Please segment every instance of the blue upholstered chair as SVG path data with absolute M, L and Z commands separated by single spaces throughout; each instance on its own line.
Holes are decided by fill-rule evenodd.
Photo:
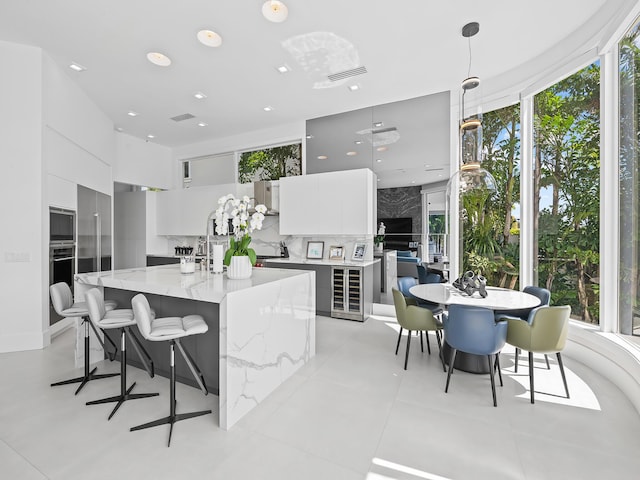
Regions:
M 415 256 L 414 257 L 411 251 L 397 250 L 397 267 L 398 277 L 405 276 L 412 276 L 417 278 L 418 273 L 417 272 L 416 266 L 421 264 L 423 260 L 419 257 Z
M 419 284 L 442 283 L 442 276 L 438 274 L 433 272 L 429 272 L 424 265 L 417 265 L 418 279 Z
M 530 324 L 532 320 L 532 316 L 537 307 L 525 309 L 518 309 L 507 311 L 498 312 L 495 316 L 497 321 L 513 319 L 519 319 L 527 321 Z M 551 292 L 547 289 L 542 287 L 532 286 L 526 286 L 522 291 L 540 298 L 540 306 L 550 306 Z M 518 361 L 520 353 L 520 349 L 516 348 L 514 371 L 517 373 L 518 369 Z M 545 353 L 545 361 L 548 370 L 550 368 L 548 357 Z
M 453 304 L 449 306 L 448 315 L 443 318 L 445 340 L 451 348 L 451 355 L 445 389 L 447 393 L 457 351 L 465 352 L 470 354 L 486 356 L 488 360 L 494 406 L 497 406 L 494 375 L 497 368 L 501 386 L 503 385 L 500 369 L 499 354 L 506 342 L 507 330 L 507 321 L 495 322 L 493 311 L 485 308 Z
M 400 277 L 397 279 L 398 287 L 399 291 L 407 298 L 412 299 L 416 302 L 417 306 L 428 309 L 436 316 L 443 314 L 443 309 L 440 305 L 420 299 L 416 297 L 410 293 L 410 288 L 420 283 L 417 278 L 406 276 L 404 277 Z

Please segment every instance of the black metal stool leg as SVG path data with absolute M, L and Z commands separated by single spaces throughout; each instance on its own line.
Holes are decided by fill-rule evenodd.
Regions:
M 90 370 L 89 357 L 90 350 L 89 345 L 89 321 L 87 317 L 82 317 L 84 325 L 84 374 L 83 376 L 57 382 L 51 384 L 51 387 L 76 383 L 80 383 L 80 385 L 75 392 L 76 396 L 89 381 L 94 380 L 111 377 L 119 375 L 119 373 L 103 374 L 93 374 L 97 370 L 97 366 Z
M 169 447 L 171 441 L 173 426 L 176 422 L 212 413 L 211 410 L 202 411 L 180 414 L 176 414 L 175 383 L 176 378 L 175 369 L 175 340 L 170 340 L 170 415 L 166 417 L 140 425 L 131 428 L 130 431 L 135 431 L 162 425 L 169 424 L 170 426 L 168 442 L 167 446 Z
M 119 395 L 97 400 L 87 402 L 86 405 L 92 405 L 115 402 L 117 403 L 108 417 L 109 421 L 125 401 L 151 397 L 160 395 L 158 393 L 130 394 L 136 384 L 135 381 L 127 390 L 126 383 L 126 363 L 127 359 L 126 348 L 126 333 L 124 328 L 121 328 L 121 369 L 120 373 L 121 379 L 120 383 L 121 387 Z

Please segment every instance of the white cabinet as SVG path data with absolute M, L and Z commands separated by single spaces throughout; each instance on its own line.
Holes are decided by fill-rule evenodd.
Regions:
M 206 232 L 206 221 L 209 214 L 218 207 L 218 198 L 231 193 L 238 197 L 245 195 L 252 196 L 252 184 L 224 184 L 220 185 L 207 186 L 157 192 L 156 199 L 156 222 L 158 235 L 181 236 L 203 236 Z
M 360 169 L 280 178 L 280 235 L 376 235 L 376 181 L 374 173 L 368 169 Z

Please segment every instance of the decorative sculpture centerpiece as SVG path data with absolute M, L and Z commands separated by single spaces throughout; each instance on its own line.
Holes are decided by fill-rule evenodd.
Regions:
M 261 204 L 255 206 L 255 212 L 250 214 L 251 205 L 249 196 L 245 196 L 241 199 L 236 199 L 232 193 L 218 199 L 218 207 L 215 212 L 216 220 L 216 235 L 232 235 L 229 240 L 229 247 L 225 253 L 223 262 L 227 267 L 227 275 L 229 279 L 245 279 L 251 277 L 252 267 L 256 262 L 257 257 L 255 251 L 249 247 L 251 240 L 250 234 L 255 230 L 260 230 L 267 210 L 265 206 Z M 232 232 L 229 231 L 229 220 L 231 220 Z
M 486 278 L 481 275 L 477 275 L 472 271 L 467 271 L 464 275 L 453 282 L 453 286 L 469 296 L 471 296 L 477 291 L 483 299 L 487 297 L 486 284 Z

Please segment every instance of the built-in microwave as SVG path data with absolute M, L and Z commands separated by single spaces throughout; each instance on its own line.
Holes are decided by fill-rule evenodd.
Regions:
M 50 237 L 50 243 L 66 243 L 75 242 L 75 223 L 76 215 L 75 211 L 58 208 L 54 207 L 50 207 L 50 219 L 49 223 Z

